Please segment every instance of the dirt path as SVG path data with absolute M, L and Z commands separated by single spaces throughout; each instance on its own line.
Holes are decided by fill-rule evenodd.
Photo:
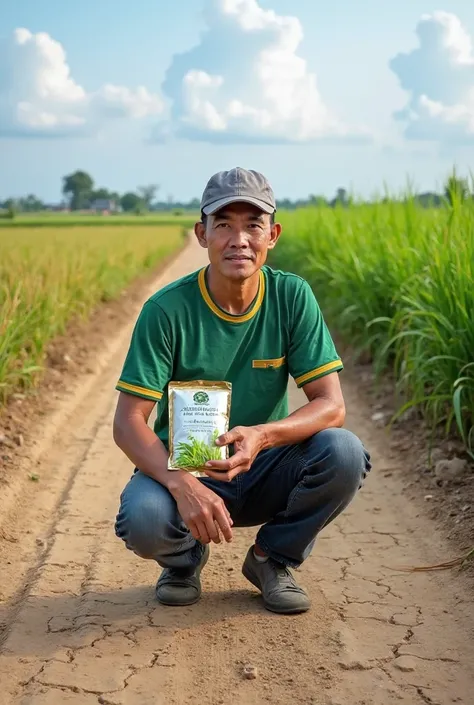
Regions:
M 374 468 L 365 486 L 349 510 L 322 534 L 314 552 L 297 574 L 313 598 L 313 611 L 296 617 L 279 617 L 263 610 L 257 592 L 241 577 L 240 565 L 254 532 L 242 529 L 231 546 L 212 547 L 211 559 L 203 575 L 204 597 L 198 605 L 181 610 L 160 607 L 153 598 L 157 567 L 132 555 L 114 535 L 113 526 L 120 491 L 131 474 L 131 465 L 114 445 L 110 434 L 115 402 L 114 385 L 128 342 L 132 321 L 98 365 L 98 373 L 55 414 L 57 434 L 51 447 L 43 443 L 41 458 L 34 468 L 42 480 L 24 487 L 0 514 L 0 627 L 4 627 L 0 655 L 0 704 L 31 705 L 183 705 L 190 703 L 257 705 L 261 703 L 315 705 L 472 704 L 474 685 L 474 612 L 472 598 L 458 573 L 399 573 L 392 568 L 406 564 L 419 565 L 446 559 L 447 549 L 431 526 L 402 495 L 397 461 L 385 454 L 383 433 L 374 428 L 349 376 L 342 378 L 348 407 L 348 425 L 371 450 Z M 156 287 L 204 263 L 205 252 L 192 244 L 156 283 Z M 241 667 L 248 661 L 258 668 L 257 680 L 244 680 Z M 305 401 L 301 393 L 291 388 L 293 407 Z

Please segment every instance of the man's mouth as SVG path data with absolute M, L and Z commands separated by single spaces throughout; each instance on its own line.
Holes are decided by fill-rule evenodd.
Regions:
M 233 261 L 252 261 L 252 257 L 245 255 L 230 255 L 232 256 L 227 256 L 225 259 Z

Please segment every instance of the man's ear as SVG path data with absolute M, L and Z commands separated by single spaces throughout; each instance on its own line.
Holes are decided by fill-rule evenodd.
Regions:
M 206 228 L 202 222 L 196 222 L 194 228 L 194 232 L 197 239 L 199 243 L 203 248 L 207 249 L 207 245 Z
M 282 231 L 282 227 L 280 223 L 274 223 L 271 228 L 270 240 L 269 242 L 268 249 L 273 249 L 277 243 Z

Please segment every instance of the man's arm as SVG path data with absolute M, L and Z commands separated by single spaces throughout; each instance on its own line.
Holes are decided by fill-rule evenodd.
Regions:
M 136 467 L 169 489 L 169 484 L 175 484 L 179 476 L 187 473 L 178 470 L 175 474 L 167 470 L 168 454 L 165 447 L 161 441 L 147 424 L 156 402 L 125 393 L 120 392 L 113 424 L 113 437 L 116 444 Z
M 345 405 L 339 378 L 339 374 L 335 372 L 322 377 L 306 384 L 302 388 L 307 398 L 308 402 L 284 419 L 259 426 L 263 436 L 263 449 L 283 445 L 292 445 L 301 442 L 318 432 L 330 427 L 341 427 L 345 420 Z

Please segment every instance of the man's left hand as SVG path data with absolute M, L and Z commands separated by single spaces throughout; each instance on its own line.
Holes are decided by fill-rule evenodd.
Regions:
M 257 455 L 265 446 L 265 434 L 263 428 L 258 426 L 237 426 L 221 436 L 217 439 L 216 444 L 221 447 L 227 445 L 234 444 L 234 454 L 229 458 L 225 460 L 214 460 L 208 461 L 203 469 L 208 476 L 214 479 L 226 482 L 229 482 L 239 474 L 246 472 L 250 469 Z

